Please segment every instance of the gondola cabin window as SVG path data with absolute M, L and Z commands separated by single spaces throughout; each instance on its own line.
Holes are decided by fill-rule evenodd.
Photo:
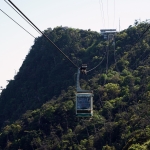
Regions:
M 93 94 L 91 93 L 77 93 L 76 96 L 76 115 L 80 117 L 85 117 L 92 116 L 93 114 Z

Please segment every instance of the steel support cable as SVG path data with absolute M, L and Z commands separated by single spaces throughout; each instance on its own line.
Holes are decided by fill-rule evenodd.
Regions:
M 115 65 L 118 72 L 120 72 L 117 65 L 116 56 L 116 51 L 115 53 L 116 47 L 115 41 L 115 37 L 114 35 L 113 41 L 114 51 L 114 55 Z
M 115 0 L 114 1 L 114 17 L 113 26 L 114 28 L 115 20 Z
M 146 28 L 145 32 L 144 30 L 143 32 L 139 37 L 134 43 L 131 48 L 139 42 L 144 36 L 146 32 L 150 29 L 150 25 Z
M 96 66 L 86 72 L 89 72 L 92 71 L 97 68 L 98 66 L 100 66 L 104 59 L 107 53 L 107 64 L 106 64 L 106 74 L 108 69 L 108 55 L 109 55 L 109 50 L 107 46 L 107 49 L 104 57 L 103 57 L 102 61 Z M 102 0 L 101 0 L 101 3 L 102 3 L 102 16 L 103 16 L 103 19 L 104 19 L 104 12 L 103 12 L 103 3 L 102 3 Z M 108 0 L 107 0 L 107 15 L 108 15 L 108 19 L 109 19 L 109 15 L 108 15 Z M 100 4 L 100 0 L 99 0 L 99 4 Z M 104 20 L 104 24 L 105 24 L 105 20 Z M 115 46 L 114 46 L 114 49 L 115 49 Z M 115 5 L 115 4 L 114 4 Z M 115 7 L 115 6 L 114 7 Z M 101 8 L 101 7 L 100 7 Z M 109 21 L 108 21 L 109 22 Z
M 138 65 L 136 64 L 139 60 L 140 62 L 140 59 L 146 54 L 144 53 L 141 55 L 140 56 L 135 62 L 133 65 L 134 66 L 135 64 Z M 144 56 L 143 60 L 146 59 L 147 56 L 148 58 L 148 54 L 145 58 Z
M 109 49 L 108 47 L 110 43 L 110 41 L 108 41 L 108 45 L 106 48 L 106 51 L 103 57 L 103 58 L 99 64 L 91 69 L 86 72 L 88 72 L 92 71 L 98 67 L 99 66 L 100 66 L 103 61 L 106 55 L 107 57 L 106 70 L 106 74 L 108 70 L 108 63 Z M 109 40 L 110 40 L 110 39 L 109 38 Z
M 110 43 L 109 43 L 107 47 L 107 57 L 106 70 L 106 75 L 108 71 L 108 60 L 109 52 L 109 48 L 108 47 Z
M 40 34 L 41 34 L 31 23 L 27 20 L 15 9 L 5 0 L 4 1 L 17 13 L 29 24 Z
M 88 72 L 92 71 L 98 67 L 99 66 L 100 66 L 104 59 L 107 54 L 107 58 L 106 69 L 106 74 L 108 70 L 108 63 L 109 49 L 107 45 L 105 55 L 104 54 L 103 58 L 99 64 L 91 69 L 86 72 Z M 115 58 L 115 44 L 114 45 L 114 56 Z M 119 70 L 117 66 L 116 65 L 117 69 L 118 70 Z M 116 60 L 114 57 L 115 60 L 116 63 Z M 115 42 L 115 40 L 113 41 Z
M 150 29 L 150 24 L 146 29 L 136 41 L 131 48 L 137 44 L 144 36 L 146 32 Z M 133 65 L 134 66 L 137 62 L 138 61 L 137 59 Z M 140 59 L 143 55 L 143 54 L 138 58 Z
M 24 30 L 34 38 L 35 38 L 33 35 L 24 28 L 18 23 L 7 14 L 2 10 L 0 8 L 1 12 L 2 12 L 9 18 L 13 21 Z
M 108 0 L 107 1 L 107 13 L 108 25 L 108 29 L 109 27 L 109 13 L 108 6 L 109 8 L 108 4 L 109 6 L 108 1 Z
M 138 40 L 139 42 L 141 38 L 143 38 L 145 33 L 150 29 L 150 24 L 147 28 L 142 34 L 136 42 L 135 44 L 138 43 Z
M 103 20 L 102 13 L 101 9 L 100 0 L 99 0 L 100 12 L 102 20 L 102 24 L 103 24 Z
M 87 71 L 87 73 L 94 70 L 95 69 L 99 66 L 100 66 L 103 61 L 105 58 L 107 52 L 105 52 L 105 53 L 102 60 L 101 59 L 100 63 L 91 69 Z
M 105 28 L 105 23 L 104 14 L 105 16 L 103 6 L 103 1 L 101 0 L 102 8 L 103 15 L 104 25 Z
M 145 32 L 144 30 L 143 32 L 134 43 L 135 44 L 131 45 L 130 49 L 131 49 L 143 38 L 146 32 L 150 29 L 150 25 L 146 28 Z M 134 66 L 137 62 L 143 55 L 143 53 L 139 58 L 139 59 L 135 61 L 135 63 L 131 66 Z M 134 50 L 130 50 L 132 51 Z
M 100 0 L 99 1 L 100 11 L 101 13 L 102 23 L 104 27 L 103 18 L 102 11 L 101 7 Z
M 116 66 L 116 68 L 118 68 L 117 65 L 116 59 L 115 48 L 115 37 L 113 41 L 114 54 L 114 59 Z M 118 69 L 117 69 L 117 70 L 118 70 Z
M 100 8 L 102 17 L 103 23 L 104 29 L 105 27 L 105 21 L 104 17 L 103 4 L 102 0 L 99 0 Z M 101 1 L 101 5 L 100 3 Z M 102 8 L 102 9 L 101 10 L 101 8 Z
M 103 61 L 104 60 L 107 53 L 108 52 L 106 52 L 103 57 L 103 58 L 98 65 L 97 65 L 91 69 L 87 71 L 87 73 L 92 71 L 98 67 L 99 66 L 100 66 Z M 104 13 L 103 9 L 103 5 L 102 0 L 98 0 L 100 5 L 100 2 L 101 1 L 102 6 L 102 10 L 101 8 L 101 4 L 100 7 L 102 18 L 104 22 L 103 21 L 104 25 L 105 28 L 105 26 Z
M 56 45 L 43 33 L 31 20 L 27 17 L 25 15 L 18 7 L 9 0 L 8 1 L 22 14 L 35 28 L 50 42 L 58 51 L 59 49 L 59 53 L 60 52 L 73 64 L 76 68 L 80 68 L 75 64 L 74 63 L 63 51 L 62 51 L 56 46 L 58 45 Z

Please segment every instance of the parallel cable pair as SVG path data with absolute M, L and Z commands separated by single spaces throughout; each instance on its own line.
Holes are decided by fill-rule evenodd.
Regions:
M 37 30 L 35 31 L 38 31 L 38 33 L 42 34 L 56 49 L 59 50 L 59 52 L 63 54 L 76 68 L 80 68 L 75 64 L 74 63 L 62 50 L 57 47 L 58 46 L 54 44 L 41 30 L 27 17 L 26 16 L 18 7 L 9 0 L 8 0 L 15 9 L 30 23 L 30 26 L 32 23 L 32 27 L 35 27 L 33 28 Z
M 7 4 L 17 12 L 21 17 L 35 29 L 38 33 L 42 35 L 60 52 L 73 64 L 76 68 L 81 68 L 77 66 L 67 55 L 50 40 L 38 27 L 25 15 L 13 2 L 10 1 L 12 0 L 8 0 L 11 4 L 11 5 L 5 0 L 4 0 Z M 35 38 L 35 37 L 20 25 L 13 19 L 1 10 L 5 15 L 6 15 L 17 24 L 28 33 L 33 37 Z M 92 71 L 98 67 L 99 66 L 100 66 L 104 59 L 106 55 L 106 52 L 104 56 L 103 57 L 103 58 L 100 63 L 91 69 L 86 72 L 88 72 Z
M 12 18 L 2 10 L 0 9 L 1 12 L 3 13 L 9 18 L 13 21 L 24 30 L 34 38 L 36 38 L 34 36 L 23 27 Z
M 17 11 L 16 12 L 16 8 L 15 10 L 6 0 L 4 0 L 16 13 L 21 17 L 30 25 L 40 34 L 41 34 L 31 23 L 27 20 Z

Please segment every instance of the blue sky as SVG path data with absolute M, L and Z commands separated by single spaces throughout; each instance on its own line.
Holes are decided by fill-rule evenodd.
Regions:
M 145 21 L 146 19 L 150 19 L 150 10 L 149 8 L 150 4 L 150 0 L 12 0 L 12 2 L 24 12 L 42 31 L 50 27 L 53 28 L 59 26 L 66 26 L 74 28 L 85 29 L 85 30 L 90 29 L 98 32 L 102 29 L 107 28 L 115 28 L 119 31 L 119 18 L 120 20 L 120 29 L 122 30 L 128 28 L 129 25 L 133 25 L 135 20 Z M 34 44 L 34 38 L 32 37 L 12 21 L 7 17 L 0 11 L 0 86 L 3 86 L 4 89 L 7 84 L 7 80 L 13 79 L 14 75 L 18 72 L 20 67 L 22 63 L 29 51 L 31 46 Z M 0 8 L 4 11 L 36 37 L 40 35 L 29 25 L 11 8 L 6 4 L 4 0 L 0 0 Z

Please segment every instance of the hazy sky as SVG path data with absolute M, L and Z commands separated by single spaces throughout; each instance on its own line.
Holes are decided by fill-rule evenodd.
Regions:
M 150 4 L 150 0 L 11 0 L 17 7 L 23 11 L 25 15 L 43 31 L 44 30 L 50 27 L 53 28 L 59 26 L 66 26 L 74 28 L 85 29 L 85 30 L 90 29 L 98 32 L 102 29 L 109 28 L 115 28 L 119 31 L 119 17 L 120 19 L 120 30 L 126 29 L 129 25 L 133 25 L 135 20 L 145 21 L 146 19 L 150 19 L 150 10 L 149 8 Z M 22 63 L 29 51 L 31 46 L 34 44 L 34 38 L 32 37 L 17 25 L 0 11 L 0 86 L 3 86 L 4 89 L 7 84 L 7 80 L 13 79 L 14 75 L 18 72 L 20 67 Z M 7 13 L 9 15 L 16 21 L 36 37 L 40 35 L 21 18 L 4 0 L 0 0 L 0 9 Z

